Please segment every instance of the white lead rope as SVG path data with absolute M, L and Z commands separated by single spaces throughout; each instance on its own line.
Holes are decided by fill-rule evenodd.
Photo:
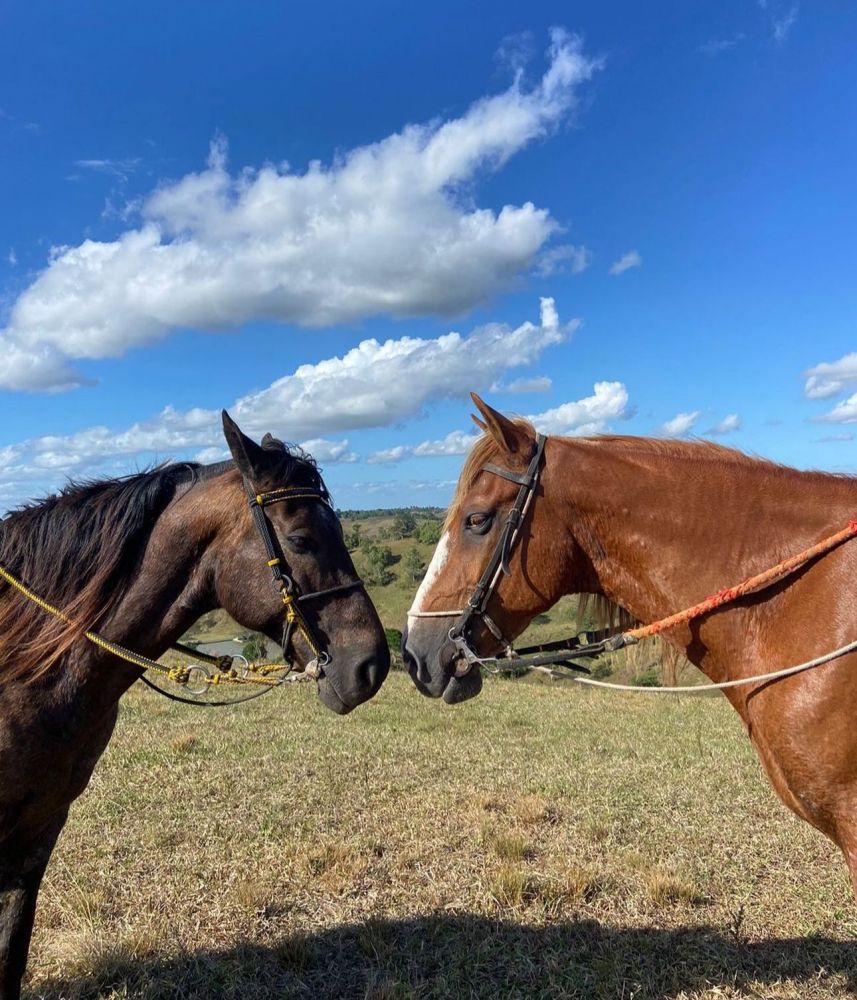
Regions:
M 665 687 L 650 687 L 604 682 L 586 677 L 570 677 L 573 682 L 607 690 L 649 694 L 699 694 L 709 691 L 726 689 L 774 680 L 796 674 L 831 661 L 857 649 L 857 639 L 838 649 L 798 665 L 759 675 L 718 683 L 700 685 Z

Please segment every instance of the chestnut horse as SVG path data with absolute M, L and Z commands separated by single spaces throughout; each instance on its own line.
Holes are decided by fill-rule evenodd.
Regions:
M 585 439 L 550 437 L 546 440 L 538 483 L 507 566 L 485 610 L 494 629 L 512 640 L 565 593 L 600 594 L 642 623 L 658 620 L 750 575 L 760 572 L 842 528 L 857 514 L 857 477 L 798 471 L 712 444 L 616 436 Z M 831 838 L 844 853 L 857 894 L 857 653 L 852 652 L 818 667 L 780 680 L 731 689 L 725 694 L 739 714 L 777 793 L 793 811 Z M 416 597 L 403 639 L 404 656 L 415 684 L 424 694 L 456 703 L 480 692 L 480 670 L 467 668 L 449 635 L 454 618 L 444 612 L 464 608 L 496 545 L 520 486 L 496 471 L 525 472 L 536 450 L 536 434 L 527 421 L 507 419 L 474 396 L 484 430 L 465 463 L 442 537 Z M 715 682 L 753 676 L 806 661 L 857 640 L 857 541 L 850 541 L 811 561 L 781 581 L 669 631 L 664 637 Z M 495 654 L 501 646 L 481 616 L 475 616 L 467 640 L 480 656 Z
M 288 572 L 295 591 L 314 598 L 301 607 L 308 631 L 291 632 L 284 655 L 301 667 L 311 658 L 307 635 L 316 636 L 328 658 L 317 681 L 319 698 L 334 712 L 346 713 L 375 694 L 388 672 L 389 651 L 381 623 L 356 574 L 315 462 L 267 435 L 260 446 L 246 437 L 224 412 L 224 430 L 234 461 L 203 467 L 178 463 L 123 479 L 69 486 L 56 496 L 13 512 L 0 525 L 0 564 L 42 598 L 71 613 L 72 625 L 52 617 L 6 583 L 0 583 L 0 999 L 19 997 L 40 882 L 72 801 L 83 791 L 115 725 L 118 699 L 142 672 L 90 643 L 82 633 L 94 626 L 107 639 L 148 657 L 159 657 L 202 614 L 222 606 L 241 624 L 279 641 L 284 637 L 283 600 L 272 583 L 268 556 L 248 505 L 248 494 L 294 487 L 289 498 L 265 509 L 263 525 Z

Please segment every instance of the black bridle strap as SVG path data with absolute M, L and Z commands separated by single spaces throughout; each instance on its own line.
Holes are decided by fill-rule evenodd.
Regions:
M 296 593 L 294 580 L 283 571 L 283 561 L 264 508 L 279 502 L 312 500 L 329 503 L 326 493 L 307 487 L 285 487 L 258 494 L 245 477 L 244 484 L 255 525 L 263 543 L 274 584 L 279 593 L 286 612 L 282 643 L 285 656 L 295 631 L 299 631 L 306 643 L 311 649 L 317 665 L 321 665 L 330 661 L 330 655 L 325 651 L 300 608 L 300 604 L 364 587 L 360 578 L 303 595 Z
M 472 618 L 479 615 L 497 640 L 509 645 L 496 625 L 486 613 L 487 606 L 495 590 L 499 571 L 508 575 L 510 571 L 509 561 L 527 503 L 537 486 L 539 471 L 545 447 L 546 436 L 539 434 L 536 441 L 536 449 L 524 474 L 489 464 L 484 465 L 483 470 L 503 477 L 519 484 L 518 492 L 504 524 L 503 531 L 467 605 L 450 630 L 450 637 L 466 655 L 468 651 L 473 655 L 466 641 L 466 632 Z

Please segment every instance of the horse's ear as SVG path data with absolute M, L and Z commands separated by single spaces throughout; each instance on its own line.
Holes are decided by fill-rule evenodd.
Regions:
M 483 431 L 488 431 L 488 425 L 478 417 L 474 414 L 471 414 L 471 420 Z
M 252 481 L 258 480 L 270 463 L 265 451 L 257 444 L 243 433 L 235 422 L 229 415 L 226 410 L 222 410 L 222 416 L 224 436 L 234 459 L 243 476 Z
M 531 449 L 533 442 L 532 433 L 526 428 L 519 425 L 488 405 L 476 393 L 471 393 L 471 397 L 475 405 L 485 419 L 484 426 L 477 418 L 476 422 L 484 427 L 509 454 L 526 453 Z

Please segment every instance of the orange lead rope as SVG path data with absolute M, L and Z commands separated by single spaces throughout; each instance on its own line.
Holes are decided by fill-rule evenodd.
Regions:
M 857 535 L 857 520 L 852 520 L 845 528 L 823 540 L 761 573 L 751 577 L 732 587 L 724 589 L 689 608 L 647 625 L 630 630 L 622 634 L 626 644 L 632 644 L 660 633 L 677 625 L 682 624 L 773 583 L 793 572 L 802 565 L 815 557 L 823 554 Z

